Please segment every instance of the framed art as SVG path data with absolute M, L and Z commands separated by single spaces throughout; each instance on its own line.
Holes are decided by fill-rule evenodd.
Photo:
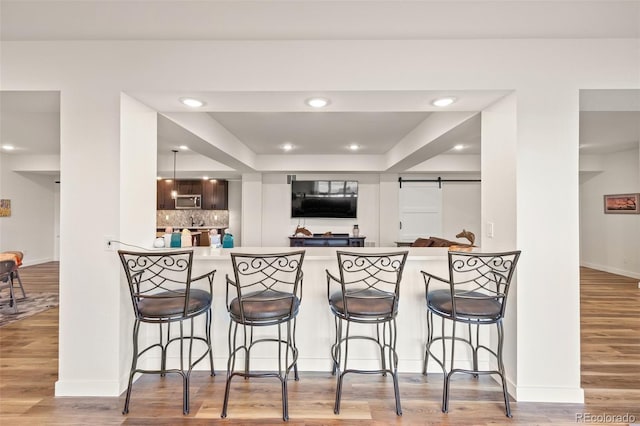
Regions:
M 631 193 L 629 194 L 620 194 L 604 195 L 604 213 L 609 214 L 640 214 L 640 193 Z
M 11 216 L 11 201 L 8 199 L 0 199 L 0 217 L 7 217 Z

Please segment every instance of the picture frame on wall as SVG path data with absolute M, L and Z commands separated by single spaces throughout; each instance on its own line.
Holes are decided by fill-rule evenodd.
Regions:
M 604 214 L 640 214 L 640 193 L 631 193 L 629 194 L 618 194 L 604 195 Z
M 10 217 L 11 215 L 11 201 L 8 199 L 0 199 L 0 217 Z

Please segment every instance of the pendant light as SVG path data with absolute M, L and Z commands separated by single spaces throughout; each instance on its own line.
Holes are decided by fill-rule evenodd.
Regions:
M 172 200 L 177 198 L 177 193 L 176 172 L 176 157 L 178 150 L 172 150 L 173 154 L 174 154 L 173 165 L 173 189 L 171 192 L 171 196 Z

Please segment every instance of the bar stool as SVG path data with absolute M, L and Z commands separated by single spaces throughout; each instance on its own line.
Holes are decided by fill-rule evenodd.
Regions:
M 22 294 L 22 299 L 26 298 L 26 293 L 23 286 L 19 272 L 19 269 L 22 264 L 24 253 L 21 251 L 7 251 L 0 253 L 0 260 L 9 260 L 14 259 L 15 263 L 14 267 L 10 275 L 12 285 L 15 290 L 15 282 L 17 281 L 19 287 Z M 14 299 L 15 297 L 15 291 L 14 292 Z
M 408 252 L 378 253 L 372 254 L 337 251 L 339 278 L 334 276 L 327 269 L 327 295 L 330 308 L 334 316 L 336 333 L 335 341 L 331 348 L 333 363 L 332 375 L 337 375 L 337 381 L 334 413 L 339 414 L 340 408 L 343 378 L 348 373 L 392 375 L 393 381 L 397 415 L 402 415 L 397 374 L 398 357 L 396 351 L 396 318 L 398 311 L 399 291 L 402 274 Z M 380 352 L 381 368 L 372 370 L 354 369 L 347 368 L 349 341 L 358 339 L 375 343 L 376 350 Z M 350 330 L 351 323 L 375 325 L 375 337 L 368 335 L 351 335 Z M 340 287 L 332 293 L 331 283 Z
M 274 254 L 257 254 L 231 253 L 234 276 L 233 280 L 227 276 L 227 307 L 231 320 L 229 326 L 229 357 L 227 365 L 227 376 L 223 407 L 221 417 L 226 418 L 227 414 L 231 381 L 236 376 L 247 378 L 277 377 L 281 383 L 283 421 L 288 419 L 288 402 L 287 379 L 293 368 L 295 380 L 299 380 L 297 367 L 298 351 L 295 340 L 296 319 L 298 314 L 302 296 L 302 266 L 305 250 Z M 264 343 L 276 343 L 278 357 L 277 370 L 265 371 L 251 371 L 250 366 L 251 352 L 258 343 L 264 348 Z M 262 334 L 254 337 L 254 327 L 277 326 L 277 336 Z M 244 354 L 244 364 L 236 371 L 236 359 L 239 354 Z M 237 337 L 240 328 L 243 338 Z
M 440 365 L 444 374 L 442 411 L 448 413 L 451 375 L 459 372 L 471 374 L 474 376 L 494 374 L 500 376 L 507 418 L 511 416 L 502 355 L 504 339 L 503 322 L 507 297 L 514 271 L 521 252 L 515 251 L 496 253 L 481 253 L 448 251 L 449 279 L 444 279 L 421 270 L 425 281 L 427 312 L 427 341 L 425 349 L 424 374 L 427 375 L 427 364 L 430 356 Z M 454 367 L 455 342 L 463 342 L 471 349 L 472 359 L 472 369 Z M 497 326 L 497 344 L 493 349 L 480 341 L 479 326 L 493 324 Z M 497 360 L 497 370 L 478 370 L 478 354 L 480 349 L 485 350 Z M 467 324 L 468 336 L 456 336 L 456 323 Z M 434 315 L 441 318 L 441 328 L 440 335 L 434 337 Z M 432 345 L 437 342 L 441 342 L 442 360 L 433 353 Z M 447 288 L 430 290 L 431 281 L 446 284 Z M 445 324 L 447 320 L 453 323 L 451 335 L 445 335 Z M 446 341 L 450 342 L 450 362 L 448 370 L 446 360 L 447 352 Z M 472 326 L 475 326 L 475 343 L 473 337 Z
M 9 306 L 14 308 L 14 312 L 17 313 L 18 309 L 17 303 L 14 291 L 12 272 L 16 267 L 16 264 L 14 260 L 0 260 L 0 289 L 7 288 L 9 289 Z
M 135 317 L 133 329 L 133 356 L 123 413 L 128 414 L 134 375 L 138 373 L 149 374 L 159 374 L 164 377 L 168 373 L 177 373 L 183 377 L 183 414 L 189 414 L 189 385 L 190 375 L 195 365 L 208 356 L 210 364 L 211 376 L 215 375 L 210 333 L 211 323 L 212 286 L 215 270 L 191 279 L 193 250 L 162 252 L 137 252 L 118 250 L 129 286 Z M 158 341 L 143 348 L 139 348 L 139 337 L 140 327 L 142 323 L 158 325 Z M 138 363 L 142 355 L 155 348 L 160 351 L 160 368 L 150 369 L 139 367 Z M 167 355 L 171 347 L 179 351 L 179 365 L 173 369 L 167 366 Z M 194 318 L 205 314 L 204 335 L 194 335 Z M 199 356 L 194 360 L 194 342 L 202 342 L 204 347 Z M 207 289 L 197 289 L 192 287 L 193 283 L 206 279 Z M 188 356 L 185 364 L 184 341 L 188 341 Z M 171 328 L 172 323 L 178 323 L 179 331 L 172 333 Z M 183 323 L 188 320 L 189 326 L 186 334 Z

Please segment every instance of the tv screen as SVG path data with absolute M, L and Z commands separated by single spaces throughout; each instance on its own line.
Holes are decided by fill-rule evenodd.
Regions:
M 309 181 L 291 181 L 291 218 L 357 218 L 357 211 L 358 181 L 321 180 Z

